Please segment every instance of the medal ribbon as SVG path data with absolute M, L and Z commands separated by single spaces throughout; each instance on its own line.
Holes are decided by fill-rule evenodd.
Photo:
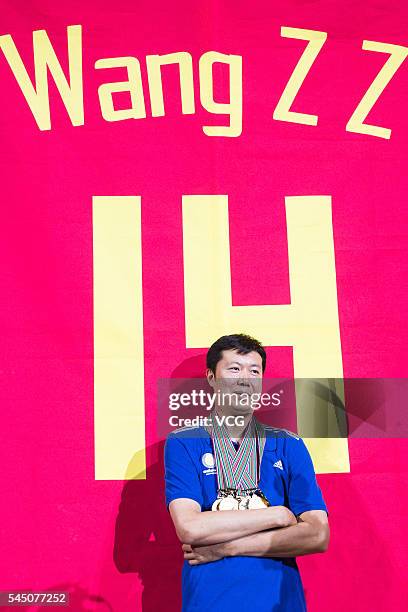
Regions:
M 238 449 L 236 450 L 225 426 L 219 423 L 213 414 L 212 421 L 212 427 L 208 429 L 213 442 L 219 490 L 232 489 L 236 490 L 239 495 L 245 491 L 258 488 L 260 476 L 260 466 L 266 440 L 264 426 L 252 416 Z

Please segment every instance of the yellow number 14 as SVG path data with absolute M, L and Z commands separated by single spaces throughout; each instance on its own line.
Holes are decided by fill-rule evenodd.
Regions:
M 228 200 L 227 195 L 184 195 L 183 200 L 183 240 L 186 348 L 210 346 L 213 340 L 231 330 L 242 330 L 258 338 L 267 346 L 293 346 L 295 378 L 319 378 L 342 379 L 343 373 L 338 313 L 336 278 L 330 196 L 298 196 L 285 198 L 291 304 L 233 306 L 231 293 Z M 103 480 L 145 478 L 145 431 L 141 228 L 141 196 L 94 196 L 93 204 L 94 320 L 95 478 Z M 304 439 L 312 455 L 317 473 L 350 472 L 347 437 Z M 306 417 L 297 393 L 297 412 L 298 430 L 301 436 Z M 210 230 L 216 225 L 216 235 Z

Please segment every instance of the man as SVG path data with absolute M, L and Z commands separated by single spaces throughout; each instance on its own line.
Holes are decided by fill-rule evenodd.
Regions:
M 316 480 L 312 461 L 304 443 L 300 438 L 284 430 L 264 426 L 255 419 L 248 397 L 260 388 L 266 363 L 266 352 L 258 341 L 244 334 L 222 336 L 208 350 L 206 377 L 218 399 L 212 414 L 213 425 L 208 428 L 183 428 L 170 434 L 167 439 L 165 449 L 166 502 L 178 536 L 182 543 L 185 559 L 182 572 L 183 611 L 188 612 L 210 610 L 214 612 L 242 610 L 299 612 L 306 610 L 303 589 L 295 556 L 327 551 L 329 532 L 326 506 Z M 229 416 L 229 426 L 225 429 L 218 417 Z M 230 398 L 229 402 L 219 401 L 223 396 Z

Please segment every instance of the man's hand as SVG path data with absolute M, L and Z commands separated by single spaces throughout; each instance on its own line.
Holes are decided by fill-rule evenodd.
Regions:
M 220 559 L 224 556 L 222 552 L 222 544 L 216 544 L 204 546 L 192 546 L 189 544 L 183 544 L 182 547 L 184 555 L 184 559 L 186 559 L 190 565 L 197 565 L 211 562 L 216 561 Z

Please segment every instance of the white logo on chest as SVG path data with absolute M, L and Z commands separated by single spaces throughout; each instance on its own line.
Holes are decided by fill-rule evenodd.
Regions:
M 203 465 L 207 468 L 213 468 L 215 464 L 215 462 L 214 457 L 212 453 L 205 453 L 202 457 L 202 461 Z
M 273 467 L 276 467 L 282 470 L 283 470 L 283 465 L 281 460 L 276 461 L 273 465 Z

